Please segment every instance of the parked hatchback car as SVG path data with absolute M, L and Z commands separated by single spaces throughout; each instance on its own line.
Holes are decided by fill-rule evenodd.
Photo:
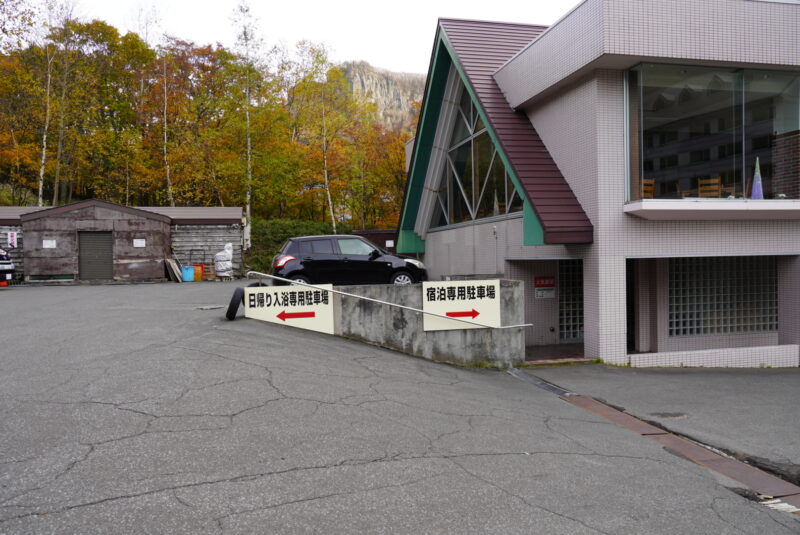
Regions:
M 273 262 L 272 274 L 292 280 L 317 284 L 329 283 L 336 284 L 409 284 L 427 280 L 427 274 L 423 263 L 417 260 L 394 255 L 358 236 L 342 235 L 292 237 L 284 244 L 279 254 L 274 257 Z

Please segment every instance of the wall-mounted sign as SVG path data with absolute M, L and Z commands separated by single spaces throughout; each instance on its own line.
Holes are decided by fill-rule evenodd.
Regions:
M 311 286 L 303 286 L 257 287 L 245 288 L 245 317 L 276 323 L 329 334 L 334 334 L 333 306 L 333 294 L 327 290 L 332 290 L 332 284 Z
M 133 247 L 136 248 L 142 248 L 146 247 L 146 240 L 144 239 L 133 239 Z
M 500 280 L 486 280 L 484 281 L 451 281 L 423 282 L 422 286 L 423 310 L 462 320 L 474 321 L 481 324 L 471 325 L 463 321 L 451 320 L 425 314 L 423 320 L 424 331 L 484 328 L 484 326 L 501 327 L 500 296 Z
M 8 232 L 7 240 L 7 244 L 8 248 L 17 248 L 18 238 L 18 233 L 14 231 L 9 231 L 11 232 Z
M 385 243 L 385 247 L 387 248 L 391 248 L 395 246 L 394 240 L 386 240 Z
M 555 298 L 556 286 L 555 277 L 545 276 L 547 277 L 534 277 L 534 294 L 536 299 L 550 299 Z
M 50 239 L 44 239 L 42 242 L 42 248 L 45 249 L 49 249 L 56 248 L 56 240 Z

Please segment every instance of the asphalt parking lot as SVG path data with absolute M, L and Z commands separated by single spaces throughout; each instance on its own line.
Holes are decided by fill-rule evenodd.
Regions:
M 656 443 L 633 434 L 501 371 L 457 369 L 342 339 L 249 320 L 224 321 L 224 308 L 236 283 L 195 283 L 109 286 L 15 287 L 0 291 L 4 334 L 0 356 L 0 533 L 478 533 L 799 533 L 800 516 L 770 510 L 731 491 L 737 484 L 669 452 Z

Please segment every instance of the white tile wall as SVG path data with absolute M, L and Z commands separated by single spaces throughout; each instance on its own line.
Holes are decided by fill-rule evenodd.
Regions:
M 737 63 L 800 66 L 800 4 L 757 2 L 748 0 L 588 0 L 542 35 L 523 51 L 496 72 L 495 78 L 512 106 L 517 107 L 575 74 L 593 68 L 626 68 L 642 60 L 657 61 L 662 58 L 711 63 Z
M 630 355 L 630 364 L 634 367 L 728 367 L 797 367 L 800 363 L 800 345 L 774 345 L 772 346 L 741 348 L 728 348 L 698 351 L 668 352 Z

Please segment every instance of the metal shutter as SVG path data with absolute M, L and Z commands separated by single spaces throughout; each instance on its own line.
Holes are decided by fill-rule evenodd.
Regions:
M 79 232 L 79 278 L 83 280 L 113 279 L 113 241 L 112 232 Z

